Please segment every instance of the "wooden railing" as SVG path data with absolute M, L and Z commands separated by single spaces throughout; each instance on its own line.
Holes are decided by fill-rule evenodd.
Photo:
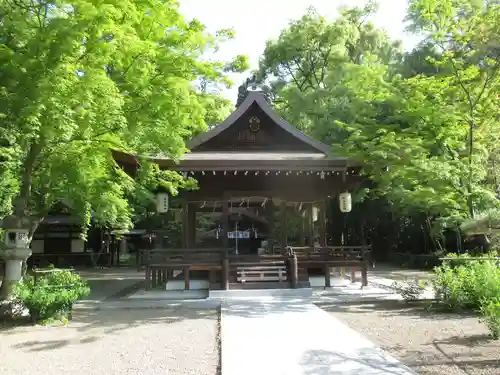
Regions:
M 141 250 L 141 258 L 145 268 L 146 289 L 154 288 L 172 279 L 174 270 L 183 270 L 185 289 L 190 289 L 190 271 L 209 271 L 209 279 L 211 284 L 215 283 L 219 271 L 221 289 L 228 290 L 231 279 L 238 280 L 238 269 L 241 282 L 241 268 L 266 268 L 265 272 L 270 274 L 274 278 L 288 282 L 291 288 L 298 288 L 298 268 L 323 268 L 325 276 L 325 286 L 331 286 L 330 279 L 330 270 L 334 267 L 340 267 L 343 277 L 345 277 L 345 268 L 351 268 L 351 279 L 354 283 L 356 270 L 360 270 L 362 275 L 362 284 L 367 285 L 368 256 L 370 251 L 369 247 L 358 246 L 342 247 L 311 248 L 307 247 L 288 247 L 280 255 L 238 255 L 230 254 L 230 250 L 222 248 L 176 249 L 163 249 Z M 283 276 L 283 265 L 286 272 Z
M 230 279 L 233 274 L 235 281 L 241 282 L 264 281 L 277 281 L 280 283 L 285 282 L 292 282 L 292 278 L 289 272 L 289 258 L 281 255 L 229 255 Z
M 367 272 L 370 261 L 371 250 L 371 246 L 331 246 L 327 247 L 289 247 L 287 251 L 296 255 L 299 268 L 323 268 L 325 279 L 325 287 L 331 287 L 331 268 L 337 268 L 342 279 L 346 276 L 346 269 L 350 269 L 350 276 L 351 282 L 356 282 L 356 272 L 358 269 L 361 273 L 361 281 L 363 286 L 368 285 L 368 279 Z
M 224 276 L 229 272 L 224 270 L 228 268 L 227 261 L 227 250 L 219 248 L 207 249 L 164 249 L 144 250 L 142 257 L 145 268 L 146 289 L 153 288 L 172 279 L 174 270 L 183 270 L 184 275 L 185 289 L 190 289 L 190 271 L 201 270 L 209 271 L 209 277 L 211 282 L 215 281 L 215 272 L 222 270 L 223 279 L 220 284 L 227 284 L 228 281 L 224 280 Z

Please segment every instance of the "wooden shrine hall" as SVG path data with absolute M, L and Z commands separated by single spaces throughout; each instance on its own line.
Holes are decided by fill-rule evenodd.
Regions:
M 174 271 L 181 270 L 185 281 L 185 287 L 189 289 L 190 275 L 206 275 L 212 288 L 229 289 L 252 283 L 298 287 L 307 284 L 308 271 L 320 268 L 328 285 L 331 267 L 350 268 L 352 273 L 360 269 L 366 284 L 366 254 L 369 249 L 361 245 L 348 247 L 329 243 L 326 223 L 328 199 L 339 199 L 339 195 L 354 190 L 362 181 L 359 165 L 343 157 L 335 156 L 330 147 L 309 137 L 281 118 L 268 102 L 264 92 L 247 90 L 244 99 L 225 121 L 187 142 L 188 151 L 178 163 L 167 157 L 157 156 L 150 158 L 163 169 L 174 170 L 198 180 L 198 190 L 182 191 L 175 199 L 181 201 L 182 231 L 182 249 L 145 249 L 144 262 L 149 287 L 163 285 L 173 278 Z M 220 213 L 216 235 L 208 248 L 196 243 L 196 214 L 202 212 Z M 114 151 L 115 160 L 128 171 L 133 171 L 138 167 L 135 155 Z M 249 223 L 251 217 L 261 217 L 259 233 L 248 225 L 239 227 L 238 223 Z M 243 246 L 247 238 L 254 238 L 254 246 Z M 290 235 L 291 217 L 296 228 L 294 235 Z M 242 220 L 242 211 L 246 212 L 247 220 Z

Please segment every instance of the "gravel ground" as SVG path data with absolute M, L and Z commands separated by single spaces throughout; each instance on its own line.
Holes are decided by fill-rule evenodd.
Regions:
M 165 309 L 109 309 L 97 311 L 79 310 L 75 311 L 72 321 L 67 325 L 6 328 L 0 330 L 0 374 L 33 375 L 51 374 L 94 375 L 134 374 L 149 375 L 161 374 L 176 375 L 184 374 L 195 375 L 217 375 L 219 371 L 219 310 L 198 310 L 182 307 Z
M 494 341 L 489 338 L 487 328 L 479 322 L 476 316 L 426 311 L 423 305 L 408 305 L 401 302 L 388 301 L 375 303 L 350 303 L 319 306 L 337 318 L 343 321 L 393 355 L 421 375 L 500 375 L 500 340 Z

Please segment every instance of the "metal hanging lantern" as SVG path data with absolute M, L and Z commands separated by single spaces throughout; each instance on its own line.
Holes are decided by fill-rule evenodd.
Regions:
M 352 198 L 350 193 L 348 192 L 344 192 L 339 195 L 339 203 L 340 211 L 344 213 L 349 213 L 352 209 Z
M 164 213 L 168 212 L 169 208 L 169 197 L 167 193 L 160 192 L 162 193 L 156 193 L 156 208 L 158 213 Z

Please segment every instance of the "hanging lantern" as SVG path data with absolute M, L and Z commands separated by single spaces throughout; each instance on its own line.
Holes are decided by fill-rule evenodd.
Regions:
M 169 206 L 169 198 L 167 193 L 159 192 L 161 193 L 157 193 L 156 198 L 156 204 L 157 212 L 160 213 L 164 213 L 168 212 Z
M 319 211 L 318 207 L 313 207 L 312 210 L 312 218 L 313 222 L 316 222 L 318 219 L 318 215 Z
M 352 207 L 352 201 L 351 194 L 348 192 L 344 192 L 339 195 L 339 203 L 340 211 L 344 213 L 347 213 L 351 211 Z

